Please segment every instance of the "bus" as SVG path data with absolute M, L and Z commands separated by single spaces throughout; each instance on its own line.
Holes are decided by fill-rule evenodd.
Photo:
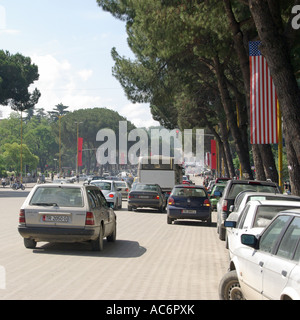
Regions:
M 163 192 L 170 193 L 174 186 L 182 183 L 183 171 L 182 165 L 174 163 L 174 157 L 169 157 L 159 155 L 161 156 L 143 156 L 139 158 L 138 167 L 137 178 L 137 182 L 144 183 L 159 184 Z

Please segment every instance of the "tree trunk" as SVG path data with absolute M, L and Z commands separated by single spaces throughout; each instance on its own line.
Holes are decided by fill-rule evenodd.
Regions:
M 266 179 L 269 179 L 274 182 L 278 183 L 278 171 L 277 171 L 275 162 L 274 157 L 272 151 L 271 145 L 267 144 L 269 145 L 258 145 L 260 150 L 260 153 L 263 161 L 265 176 L 266 174 Z
M 244 45 L 244 36 L 239 24 L 236 19 L 232 10 L 231 4 L 231 0 L 224 0 L 224 4 L 226 13 L 228 18 L 230 27 L 233 35 L 233 39 L 240 66 L 242 73 L 245 91 L 246 97 L 247 114 L 244 115 L 248 120 L 250 116 L 250 74 L 249 57 Z M 265 171 L 263 170 L 272 167 L 275 176 L 277 175 L 278 180 L 278 174 L 276 165 L 274 169 L 274 157 L 271 156 L 270 149 L 271 151 L 270 145 L 261 145 L 260 147 L 252 146 L 253 159 L 256 171 L 256 179 L 261 180 L 265 180 L 267 176 L 271 174 L 269 170 Z M 265 153 L 269 156 L 261 157 L 261 153 L 263 154 Z
M 254 144 L 252 146 L 252 152 L 255 169 L 256 179 L 257 180 L 265 181 L 266 179 L 265 170 L 264 172 L 263 162 L 260 151 L 259 146 L 260 145 Z
M 245 145 L 241 138 L 242 135 L 237 125 L 235 113 L 233 108 L 231 99 L 228 90 L 225 77 L 223 68 L 220 63 L 218 57 L 215 57 L 214 60 L 215 72 L 220 93 L 221 99 L 228 122 L 233 139 L 235 144 L 237 153 L 244 173 L 246 173 L 249 179 L 253 181 L 253 176 L 250 165 L 248 148 L 245 148 Z
M 290 135 L 287 134 L 287 129 L 283 125 L 283 130 L 286 138 L 285 141 L 286 150 L 287 154 L 288 165 L 288 169 L 290 180 L 291 190 L 292 194 L 300 196 L 300 167 L 298 163 L 296 155 L 291 139 Z
M 226 163 L 228 169 L 229 177 L 233 178 L 235 175 L 235 171 L 232 158 L 232 154 L 230 148 L 228 138 L 228 133 L 226 125 L 226 123 L 222 122 L 220 122 L 220 130 L 223 143 L 224 155 L 224 159 Z

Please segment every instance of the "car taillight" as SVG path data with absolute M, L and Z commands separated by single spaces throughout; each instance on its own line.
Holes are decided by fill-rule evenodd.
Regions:
M 25 210 L 24 209 L 20 209 L 19 218 L 19 223 L 21 224 L 25 224 L 26 223 L 25 216 Z
M 125 190 L 127 193 L 129 191 L 127 187 Z
M 209 207 L 211 205 L 209 199 L 205 199 L 204 202 L 203 206 L 205 206 Z
M 175 203 L 174 199 L 171 197 L 169 197 L 168 201 L 168 205 L 174 205 Z
M 110 199 L 111 198 L 114 198 L 114 194 L 109 194 Z
M 94 217 L 93 213 L 91 212 L 86 212 L 86 219 L 85 224 L 88 225 L 93 225 L 95 224 Z
M 228 200 L 227 202 L 227 200 L 223 200 L 222 203 L 222 211 L 227 211 Z
M 159 198 L 159 195 L 155 195 L 157 196 L 153 196 L 153 199 L 155 199 L 159 200 L 160 196 Z

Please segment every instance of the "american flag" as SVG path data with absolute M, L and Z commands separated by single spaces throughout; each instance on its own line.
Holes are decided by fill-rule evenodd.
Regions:
M 251 144 L 278 144 L 277 115 L 277 94 L 270 73 L 266 59 L 262 55 L 259 49 L 260 41 L 249 42 L 250 72 L 250 132 Z

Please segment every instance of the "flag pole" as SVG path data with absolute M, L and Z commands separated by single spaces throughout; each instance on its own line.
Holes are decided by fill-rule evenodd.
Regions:
M 279 185 L 282 191 L 283 189 L 283 183 L 282 179 L 283 171 L 283 146 L 282 127 L 281 113 L 279 103 L 277 100 L 277 115 L 278 133 L 278 171 Z

